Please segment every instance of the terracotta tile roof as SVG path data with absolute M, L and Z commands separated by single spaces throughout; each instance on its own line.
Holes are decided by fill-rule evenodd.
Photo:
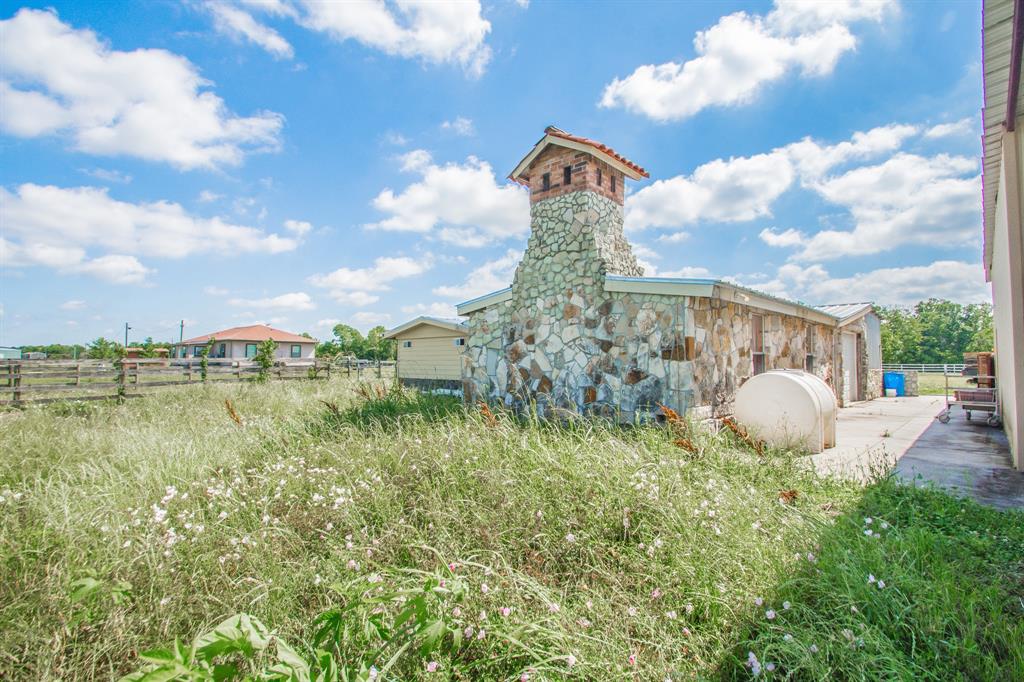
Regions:
M 316 340 L 280 330 L 264 325 L 248 325 L 250 326 L 235 327 L 184 340 L 181 344 L 196 344 L 208 342 L 211 337 L 219 341 L 240 341 L 259 342 L 271 339 L 278 342 L 293 343 L 315 343 Z
M 562 138 L 590 146 L 612 157 L 625 165 L 644 177 L 649 177 L 649 173 L 642 167 L 619 154 L 612 149 L 604 144 L 588 138 L 570 134 L 554 126 L 549 126 L 545 129 L 545 133 L 552 136 Z

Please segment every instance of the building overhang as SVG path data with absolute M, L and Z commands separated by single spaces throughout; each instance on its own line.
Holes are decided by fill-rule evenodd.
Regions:
M 1015 129 L 1018 115 L 1024 111 L 1020 86 L 1022 50 L 1024 46 L 1024 11 L 1021 0 L 984 0 L 983 11 L 983 127 L 983 181 L 982 186 L 984 233 L 983 258 L 986 280 L 990 280 L 992 260 L 992 245 L 998 189 L 1000 181 L 1004 135 Z
M 508 301 L 512 298 L 512 286 L 457 304 L 456 309 L 457 313 L 462 316 Z
M 421 316 L 411 320 L 388 331 L 384 334 L 384 338 L 389 339 L 395 338 L 407 331 L 420 326 L 431 326 L 453 332 L 466 334 L 468 331 L 464 323 L 441 319 L 428 316 Z

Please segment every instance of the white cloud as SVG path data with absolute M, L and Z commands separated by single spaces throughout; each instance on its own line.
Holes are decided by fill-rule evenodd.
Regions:
M 59 305 L 60 309 L 68 311 L 83 310 L 86 306 L 85 301 L 79 300 L 69 300 Z
M 156 271 L 145 266 L 136 257 L 120 254 L 111 254 L 83 261 L 69 269 L 72 272 L 86 274 L 114 284 L 136 284 L 144 282 L 147 277 Z
M 304 292 L 293 292 L 272 297 L 253 299 L 234 298 L 229 300 L 228 304 L 232 306 L 263 310 L 311 310 L 316 307 L 310 296 Z
M 341 304 L 356 307 L 365 306 L 379 301 L 380 296 L 370 293 L 390 290 L 393 280 L 415 277 L 427 271 L 433 266 L 433 259 L 429 255 L 418 260 L 408 257 L 378 257 L 371 267 L 354 269 L 343 267 L 326 274 L 315 274 L 307 279 L 313 285 L 327 290 L 330 297 Z
M 804 234 L 792 228 L 780 232 L 772 228 L 764 228 L 759 234 L 759 238 L 766 244 L 773 247 L 789 247 L 801 245 L 806 239 Z
M 657 238 L 657 241 L 667 243 L 682 243 L 690 239 L 691 235 L 685 231 L 678 231 L 671 233 L 663 234 Z
M 450 121 L 444 121 L 441 126 L 442 130 L 450 131 L 460 136 L 472 136 L 476 133 L 472 119 L 459 116 Z
M 240 163 L 246 151 L 276 149 L 284 117 L 273 112 L 260 112 L 250 117 L 238 117 L 229 111 L 221 98 L 207 88 L 210 84 L 200 76 L 196 66 L 183 57 L 161 49 L 139 49 L 129 52 L 112 50 L 90 30 L 76 30 L 49 11 L 22 9 L 12 18 L 0 22 L 0 70 L 6 80 L 0 82 L 0 98 L 4 103 L 0 128 L 13 135 L 24 137 L 69 133 L 76 151 L 102 155 L 128 155 L 171 164 L 182 169 L 207 168 Z
M 906 139 L 919 131 L 916 126 L 894 124 L 854 133 L 849 140 L 832 145 L 825 145 L 808 138 L 753 156 L 714 160 L 697 167 L 690 176 L 682 175 L 658 181 L 628 196 L 626 200 L 626 230 L 638 230 L 654 226 L 667 227 L 681 227 L 700 222 L 729 222 L 746 221 L 770 215 L 773 202 L 791 187 L 798 177 L 803 186 L 813 186 L 829 170 L 852 161 L 865 159 L 898 149 Z
M 212 296 L 225 296 L 229 294 L 229 290 L 225 288 L 210 285 L 203 288 L 203 292 L 207 295 Z
M 331 298 L 341 304 L 356 307 L 361 307 L 375 303 L 380 300 L 379 296 L 362 291 L 354 291 L 334 290 L 329 293 Z
M 530 224 L 528 194 L 524 188 L 510 183 L 499 185 L 489 164 L 471 156 L 464 164 L 450 163 L 442 166 L 432 162 L 428 153 L 422 150 L 415 150 L 401 157 L 402 169 L 420 174 L 421 178 L 397 194 L 391 189 L 384 189 L 373 201 L 373 207 L 389 216 L 380 221 L 365 226 L 370 229 L 427 233 L 438 227 L 445 231 L 440 237 L 462 243 L 490 243 L 527 234 Z
M 847 256 L 879 253 L 907 244 L 961 246 L 975 243 L 980 237 L 980 216 L 978 211 L 981 183 L 976 160 L 942 154 L 930 158 L 900 152 L 879 165 L 861 167 L 817 183 L 814 187 L 825 199 L 848 209 L 855 223 L 853 230 L 823 230 L 803 241 L 801 251 L 793 257 L 800 260 L 817 261 Z
M 202 190 L 198 196 L 198 200 L 202 203 L 211 203 L 220 199 L 224 196 L 209 190 Z
M 390 289 L 391 280 L 412 277 L 426 272 L 432 265 L 430 257 L 418 260 L 408 257 L 377 257 L 372 267 L 354 269 L 343 267 L 325 275 L 315 274 L 309 278 L 309 282 L 315 286 L 333 290 L 354 291 L 380 291 Z
M 301 237 L 308 233 L 312 228 L 311 222 L 288 219 L 284 221 L 284 226 L 286 230 L 294 234 L 298 237 Z
M 291 59 L 293 55 L 293 48 L 277 31 L 257 21 L 251 14 L 236 6 L 217 0 L 206 2 L 205 7 L 213 17 L 215 26 L 218 31 L 233 38 L 248 40 L 262 48 L 278 59 Z
M 794 171 L 787 155 L 780 149 L 770 153 L 724 160 L 717 159 L 698 167 L 690 177 L 678 176 L 665 180 L 659 180 L 628 197 L 626 203 L 626 230 L 638 230 L 653 226 L 682 226 L 700 221 L 744 221 L 770 214 L 771 203 L 792 185 Z
M 661 271 L 652 265 L 649 270 L 645 268 L 645 276 L 650 277 L 679 278 L 707 278 L 711 277 L 711 273 L 707 268 L 696 266 L 685 266 L 677 269 Z
M 433 289 L 434 294 L 442 297 L 463 300 L 468 300 L 510 286 L 517 266 L 524 253 L 510 248 L 501 258 L 486 262 L 469 273 L 462 285 L 450 285 L 440 286 Z
M 967 135 L 974 132 L 974 121 L 970 118 L 965 118 L 955 122 L 945 123 L 935 125 L 928 129 L 924 134 L 925 138 L 934 139 L 957 135 Z
M 401 163 L 400 168 L 403 172 L 414 172 L 421 171 L 429 167 L 432 162 L 432 156 L 427 150 L 418 149 L 403 154 L 398 157 Z
M 411 315 L 422 315 L 445 318 L 458 318 L 455 306 L 453 304 L 441 302 L 435 302 L 428 304 L 419 304 L 404 306 L 401 308 L 402 312 Z
M 95 168 L 89 169 L 81 168 L 80 172 L 98 179 L 109 182 L 125 184 L 132 182 L 132 176 L 116 170 L 111 170 L 100 168 Z
M 697 34 L 693 41 L 696 57 L 684 63 L 669 62 L 658 65 L 642 65 L 624 79 L 616 79 L 606 86 L 600 104 L 604 107 L 622 107 L 660 121 L 676 120 L 692 116 L 707 107 L 747 104 L 763 86 L 794 72 L 806 77 L 829 75 L 844 52 L 855 49 L 857 41 L 848 25 L 860 21 L 880 22 L 895 4 L 895 0 L 854 0 L 823 2 L 800 0 L 777 0 L 775 9 L 765 17 L 739 12 L 721 18 L 714 26 Z
M 491 51 L 484 41 L 492 26 L 481 15 L 481 6 L 477 0 L 465 0 L 461 2 L 435 2 L 431 0 L 396 0 L 392 6 L 380 0 L 348 0 L 344 2 L 324 2 L 317 0 L 302 0 L 305 13 L 299 21 L 308 28 L 326 33 L 338 41 L 353 39 L 369 47 L 381 50 L 388 54 L 411 58 L 420 58 L 429 63 L 457 63 L 473 76 L 482 75 L 491 56 Z
M 773 280 L 755 284 L 754 288 L 774 294 L 817 304 L 859 301 L 872 301 L 883 305 L 908 304 L 934 297 L 948 299 L 964 303 L 991 302 L 990 286 L 985 282 L 981 264 L 946 260 L 918 266 L 884 268 L 859 273 L 846 277 L 832 278 L 823 266 L 816 264 L 805 267 L 792 263 L 782 266 Z
M 13 193 L 0 186 L 0 220 L 9 239 L 4 244 L 6 265 L 43 265 L 63 271 L 90 274 L 113 282 L 139 282 L 152 271 L 140 263 L 135 255 L 171 258 L 181 258 L 195 254 L 218 253 L 227 255 L 242 252 L 278 253 L 296 248 L 295 240 L 250 227 L 228 223 L 218 217 L 202 218 L 189 214 L 180 204 L 164 201 L 134 204 L 112 199 L 105 188 L 86 187 L 68 188 L 23 184 Z M 89 249 L 108 251 L 107 255 L 89 260 Z
M 348 324 L 358 329 L 365 334 L 370 329 L 376 326 L 384 325 L 388 325 L 392 318 L 390 314 L 380 312 L 360 311 L 352 315 L 349 319 Z

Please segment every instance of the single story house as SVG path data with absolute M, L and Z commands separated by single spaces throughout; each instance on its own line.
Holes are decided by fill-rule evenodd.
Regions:
M 276 360 L 288 361 L 313 360 L 315 357 L 316 339 L 298 335 L 263 325 L 251 325 L 226 329 L 185 340 L 174 345 L 174 358 L 199 357 L 212 338 L 214 342 L 208 357 L 212 359 L 250 359 L 255 357 L 259 344 L 269 339 L 278 343 L 275 355 Z
M 402 384 L 428 389 L 461 389 L 461 352 L 465 347 L 467 336 L 467 327 L 461 320 L 426 316 L 420 316 L 385 333 L 384 338 L 397 340 L 397 375 Z
M 20 348 L 12 347 L 0 347 L 0 359 L 22 359 L 22 351 Z
M 983 145 L 983 263 L 986 280 L 992 284 L 995 343 L 995 375 L 1001 416 L 1015 468 L 1024 471 L 1024 217 L 1021 210 L 1024 197 L 1024 134 L 1016 129 L 1019 122 L 1024 127 L 1024 93 L 1021 89 L 1021 71 L 1024 65 L 1024 16 L 1020 16 L 1020 4 L 1011 0 L 985 0 L 983 11 L 983 72 L 984 76 Z
M 510 287 L 458 304 L 457 313 L 467 317 L 467 343 L 461 360 L 465 400 L 493 400 L 521 410 L 534 405 L 542 417 L 557 408 L 611 416 L 624 421 L 649 418 L 661 404 L 699 418 L 730 414 L 736 389 L 750 376 L 772 369 L 802 369 L 818 375 L 831 386 L 842 403 L 867 395 L 867 388 L 846 386 L 859 379 L 860 369 L 843 370 L 841 318 L 829 312 L 716 279 L 645 277 L 623 232 L 624 181 L 649 177 L 644 169 L 603 144 L 551 127 L 508 177 L 530 188 L 531 235 Z
M 841 387 L 842 394 L 841 399 L 844 404 L 862 400 L 870 400 L 880 397 L 882 392 L 881 322 L 871 303 L 818 305 L 817 308 L 838 318 L 839 342 L 843 372 Z

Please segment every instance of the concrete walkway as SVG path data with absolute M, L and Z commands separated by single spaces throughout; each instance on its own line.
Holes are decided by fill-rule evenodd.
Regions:
M 1024 473 L 1012 469 L 1006 437 L 1002 430 L 985 425 L 984 421 L 967 422 L 962 410 L 955 407 L 949 424 L 942 424 L 933 418 L 945 408 L 942 395 L 900 398 L 884 398 L 856 404 L 840 410 L 837 428 L 837 447 L 808 458 L 819 473 L 846 476 L 864 480 L 894 470 L 897 477 L 910 484 L 919 485 L 935 484 L 953 494 L 970 497 L 981 503 L 1002 509 L 1024 509 Z

